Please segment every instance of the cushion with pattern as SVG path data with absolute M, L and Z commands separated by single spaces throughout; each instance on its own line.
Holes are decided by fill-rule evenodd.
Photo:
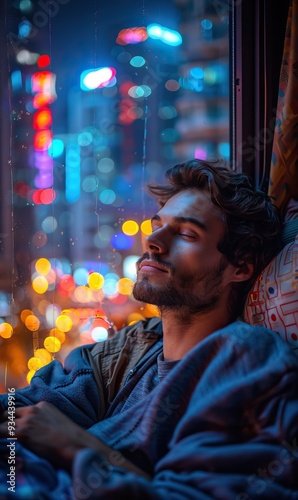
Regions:
M 275 331 L 294 349 L 298 349 L 298 234 L 294 241 L 286 245 L 283 249 L 267 266 L 255 281 L 247 297 L 244 309 L 244 320 L 251 324 L 264 326 Z

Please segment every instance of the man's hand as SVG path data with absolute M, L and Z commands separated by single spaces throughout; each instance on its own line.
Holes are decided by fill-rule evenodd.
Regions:
M 47 402 L 41 402 L 35 405 L 24 407 L 16 408 L 15 415 L 15 436 L 17 440 L 30 450 L 40 456 L 46 459 L 56 467 L 62 468 L 70 471 L 72 466 L 73 459 L 78 451 L 84 448 L 90 448 L 96 450 L 106 459 L 109 464 L 118 466 L 126 470 L 150 479 L 146 473 L 127 460 L 121 453 L 111 448 L 99 439 L 86 431 L 66 416 L 54 406 Z M 7 437 L 7 423 L 8 411 L 1 414 L 0 437 Z
M 69 469 L 76 452 L 83 448 L 94 447 L 94 437 L 89 434 L 67 417 L 55 407 L 49 403 L 45 402 L 41 402 L 35 405 L 24 407 L 16 408 L 15 415 L 15 436 L 19 442 L 38 455 L 48 460 L 55 466 Z M 7 422 L 0 424 L 0 435 L 7 435 Z M 7 412 L 4 412 L 1 419 L 7 421 Z

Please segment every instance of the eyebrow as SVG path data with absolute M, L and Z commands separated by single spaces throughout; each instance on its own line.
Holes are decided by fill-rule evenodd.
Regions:
M 178 216 L 173 218 L 175 222 L 180 223 L 190 223 L 196 226 L 200 229 L 206 231 L 207 231 L 207 227 L 204 223 L 197 219 L 192 217 L 188 217 Z M 157 221 L 161 221 L 161 217 L 157 214 L 152 217 L 151 222 L 155 220 Z

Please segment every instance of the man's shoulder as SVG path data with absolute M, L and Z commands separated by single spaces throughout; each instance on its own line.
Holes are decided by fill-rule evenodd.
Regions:
M 242 320 L 243 319 L 239 319 L 228 325 L 221 330 L 221 331 L 233 337 L 238 341 L 247 342 L 248 344 L 252 343 L 265 344 L 263 345 L 270 344 L 279 347 L 283 350 L 288 351 L 294 351 L 280 336 L 277 332 L 270 329 L 264 326 L 257 325 L 253 325 Z
M 268 358 L 275 359 L 277 363 L 281 362 L 287 365 L 298 366 L 298 351 L 294 351 L 279 335 L 278 333 L 263 326 L 252 325 L 241 320 L 238 320 L 223 328 L 214 333 L 214 341 L 227 345 L 232 349 L 233 353 L 241 356 L 245 353 L 246 359 L 253 358 L 256 362 L 265 363 Z

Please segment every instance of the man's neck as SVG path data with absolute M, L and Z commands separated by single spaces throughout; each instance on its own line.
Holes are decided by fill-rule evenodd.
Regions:
M 174 310 L 167 309 L 161 312 L 161 316 L 163 327 L 163 352 L 165 360 L 177 360 L 181 359 L 196 345 L 205 338 L 214 332 L 228 325 L 231 321 L 230 315 L 226 312 L 215 310 L 204 312 L 186 314 L 186 311 Z

